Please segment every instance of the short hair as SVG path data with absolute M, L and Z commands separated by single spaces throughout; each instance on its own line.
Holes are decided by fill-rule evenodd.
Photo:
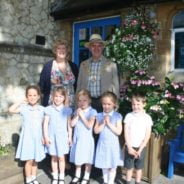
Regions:
M 146 103 L 146 94 L 142 92 L 136 92 L 132 95 L 131 99 L 135 99 L 137 101 L 143 101 L 141 102 Z
M 68 41 L 64 39 L 58 39 L 56 40 L 55 41 L 53 45 L 52 50 L 52 51 L 54 55 L 54 58 L 56 58 L 56 52 L 57 48 L 61 45 L 64 45 L 66 47 L 67 53 L 67 58 L 65 59 L 69 60 L 70 58 L 70 47 Z
M 91 104 L 91 96 L 90 92 L 86 89 L 82 89 L 79 91 L 78 92 L 76 95 L 76 101 L 78 102 L 80 96 L 86 96 L 90 99 L 89 100 Z
M 118 98 L 115 93 L 108 91 L 106 92 L 104 92 L 101 97 L 101 102 L 103 99 L 103 98 L 107 97 L 111 98 L 111 99 L 115 105 L 115 109 L 118 109 L 119 105 L 118 102 Z
M 29 90 L 32 89 L 36 90 L 38 95 L 41 96 L 41 91 L 39 86 L 37 85 L 29 85 L 26 87 L 25 96 L 27 97 Z

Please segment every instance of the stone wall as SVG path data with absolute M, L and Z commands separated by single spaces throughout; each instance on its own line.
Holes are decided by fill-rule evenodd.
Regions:
M 7 144 L 12 142 L 12 135 L 19 133 L 20 127 L 20 117 L 12 116 L 7 113 L 8 108 L 11 104 L 24 98 L 25 87 L 29 84 L 38 83 L 39 77 L 40 72 L 43 64 L 49 60 L 52 56 L 51 47 L 53 42 L 57 37 L 61 37 L 65 34 L 60 29 L 60 23 L 53 20 L 49 15 L 49 7 L 52 0 L 2 0 L 0 2 L 0 15 L 1 19 L 0 24 L 0 94 L 0 128 L 0 144 Z M 41 37 L 42 38 L 41 42 L 37 39 Z

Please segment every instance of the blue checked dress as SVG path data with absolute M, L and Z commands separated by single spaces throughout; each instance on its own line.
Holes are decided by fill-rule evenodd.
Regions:
M 23 104 L 25 105 L 23 105 L 20 106 L 20 115 L 21 113 L 23 119 L 20 136 L 17 150 L 16 154 L 16 158 L 17 158 L 23 161 L 30 160 L 35 160 L 37 163 L 45 158 L 44 146 L 42 143 L 42 125 L 44 117 L 44 107 L 37 105 L 37 106 L 33 108 L 32 106 Z
M 118 135 L 114 134 L 108 126 L 105 126 L 103 130 L 100 133 L 99 138 L 97 144 L 95 160 L 95 167 L 104 169 L 107 168 L 115 168 L 118 166 L 123 166 L 123 154 L 120 148 L 119 139 Z M 110 115 L 110 121 L 112 124 L 116 124 L 118 121 L 122 121 L 122 117 L 120 113 L 116 112 L 112 112 L 108 115 Z M 97 121 L 100 123 L 102 123 L 104 118 L 104 113 L 102 112 L 97 115 Z
M 88 163 L 89 164 L 93 164 L 94 160 L 94 143 L 93 132 L 93 128 L 87 128 L 81 120 L 79 118 L 79 120 L 75 126 L 74 131 L 73 142 L 71 147 L 70 156 L 70 162 L 77 164 L 75 165 L 80 165 Z M 92 117 L 96 117 L 97 113 L 97 111 L 91 107 L 89 107 L 85 112 L 85 116 L 88 120 Z
M 68 154 L 69 150 L 68 133 L 67 126 L 68 118 L 71 116 L 72 110 L 71 108 L 67 107 L 56 108 L 55 106 L 51 105 L 47 107 L 46 108 L 45 112 L 50 118 L 49 125 L 48 129 L 49 129 L 48 135 L 50 139 L 51 143 L 50 145 L 46 147 L 46 151 L 49 155 L 56 156 L 60 157 L 66 154 Z

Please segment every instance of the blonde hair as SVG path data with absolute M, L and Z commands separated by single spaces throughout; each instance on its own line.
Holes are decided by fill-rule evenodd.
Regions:
M 109 97 L 115 105 L 115 110 L 117 110 L 119 106 L 118 102 L 118 98 L 113 92 L 107 91 L 108 92 L 104 92 L 101 97 L 101 101 L 104 99 L 102 98 Z
M 76 102 L 78 102 L 80 96 L 86 96 L 90 99 L 89 100 L 91 104 L 91 96 L 89 91 L 85 89 L 81 89 L 76 95 Z
M 61 87 L 55 87 L 52 92 L 52 96 L 54 96 L 56 92 L 57 92 L 64 96 L 65 97 L 64 104 L 66 102 L 67 94 L 66 90 L 64 89 L 66 88 L 59 86 Z
M 52 51 L 54 55 L 54 58 L 56 58 L 56 52 L 57 48 L 61 45 L 64 45 L 66 49 L 67 53 L 67 57 L 66 58 L 68 62 L 70 58 L 70 47 L 68 41 L 64 39 L 58 39 L 54 42 L 53 46 Z

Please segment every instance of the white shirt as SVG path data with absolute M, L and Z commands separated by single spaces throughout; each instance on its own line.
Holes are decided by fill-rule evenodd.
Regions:
M 129 130 L 130 144 L 133 148 L 134 147 L 138 148 L 140 146 L 146 135 L 147 128 L 149 128 L 153 123 L 151 117 L 147 113 L 143 112 L 138 113 L 132 112 L 130 112 L 125 116 L 124 123 L 128 125 Z

